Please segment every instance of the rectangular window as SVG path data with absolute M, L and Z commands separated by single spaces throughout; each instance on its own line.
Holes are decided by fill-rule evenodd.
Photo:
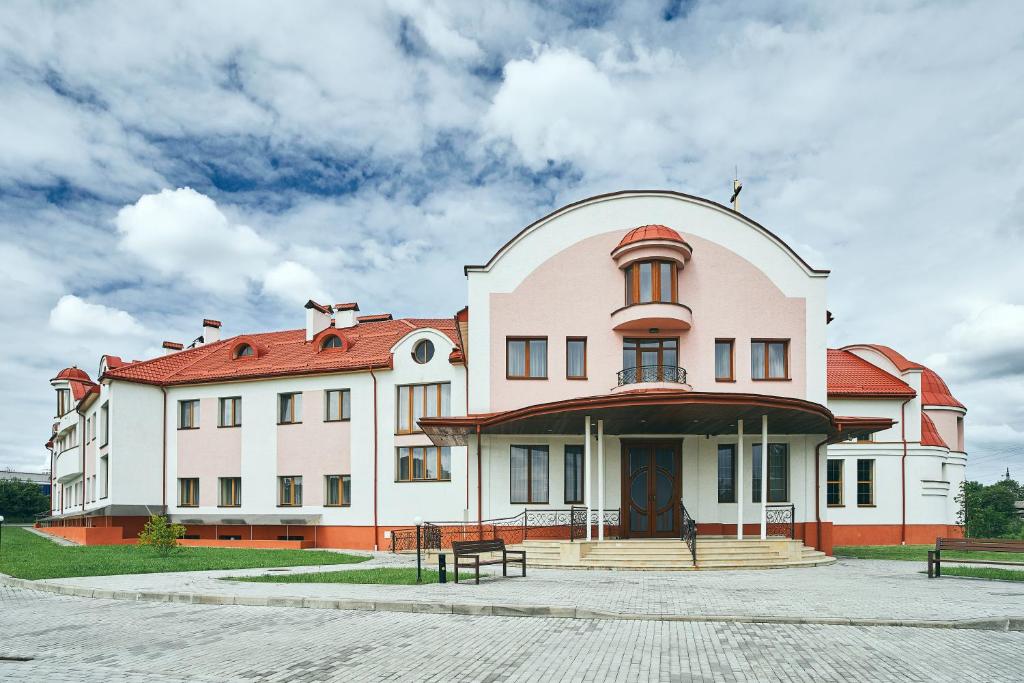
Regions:
M 566 375 L 567 379 L 586 379 L 587 375 L 587 364 L 586 359 L 587 341 L 585 337 L 569 337 L 566 343 Z
M 109 460 L 107 455 L 100 458 L 100 465 L 99 469 L 100 475 L 100 498 L 104 499 L 108 497 L 109 489 Z
M 350 390 L 345 389 L 343 390 L 329 390 L 325 391 L 325 421 L 344 421 L 350 419 Z
M 413 433 L 422 431 L 417 423 L 421 417 L 427 417 L 450 416 L 450 382 L 441 384 L 403 385 L 397 388 L 396 433 Z
M 279 394 L 279 424 L 293 424 L 302 422 L 302 395 L 299 391 L 292 393 L 285 393 Z
M 279 501 L 278 505 L 284 507 L 297 507 L 302 505 L 302 476 L 279 476 Z
M 549 482 L 549 446 L 512 446 L 511 448 L 510 461 L 511 474 L 510 481 L 510 503 L 515 504 L 547 504 L 549 500 L 548 486 Z
M 100 411 L 101 417 L 101 446 L 107 445 L 109 441 L 109 402 L 105 402 L 102 406 Z
M 512 338 L 506 339 L 506 370 L 507 378 L 514 379 L 547 379 L 547 338 Z
M 194 429 L 199 427 L 199 400 L 183 400 L 178 402 L 178 429 Z
M 623 343 L 623 370 L 635 370 L 627 383 L 665 381 L 670 382 L 683 381 L 683 377 L 678 367 L 678 340 L 674 338 L 624 338 Z
M 789 468 L 789 457 L 788 444 L 776 443 L 769 443 L 768 470 L 768 497 L 767 502 L 772 503 L 788 502 Z M 762 485 L 761 476 L 761 443 L 754 443 L 752 449 L 752 502 L 761 503 L 761 489 Z
M 423 446 L 397 447 L 397 481 L 451 481 L 451 447 Z
M 716 381 L 725 381 L 727 382 L 735 380 L 734 364 L 734 340 L 730 339 L 716 339 L 715 344 L 715 377 Z
M 351 490 L 350 475 L 327 475 L 325 478 L 326 483 L 325 506 L 349 506 L 351 502 L 350 498 Z
M 755 380 L 770 380 L 789 379 L 789 340 L 753 340 L 751 344 L 751 377 Z
M 199 478 L 178 478 L 179 490 L 179 507 L 197 507 L 199 504 Z
M 241 425 L 241 397 L 219 398 L 219 421 L 218 423 L 220 427 L 236 427 Z
M 71 410 L 71 393 L 69 389 L 58 389 L 57 392 L 58 405 L 57 406 L 58 410 L 57 415 L 62 416 Z
M 875 461 L 872 459 L 857 459 L 857 505 L 868 507 L 874 506 L 874 471 Z
M 844 460 L 838 459 L 829 459 L 827 462 L 827 506 L 832 507 L 840 507 L 844 506 L 843 486 L 844 482 Z
M 584 502 L 584 482 L 585 478 L 584 467 L 584 445 L 566 445 L 564 453 L 564 504 L 579 504 Z
M 219 480 L 219 500 L 218 505 L 221 507 L 239 507 L 241 503 L 240 495 L 241 481 L 241 477 L 221 477 Z
M 718 503 L 736 503 L 736 496 L 735 476 L 736 472 L 736 444 L 719 444 L 718 449 Z
M 632 264 L 626 267 L 624 271 L 626 290 L 626 305 L 655 302 L 672 303 L 677 302 L 677 269 L 674 263 L 667 261 L 645 261 Z

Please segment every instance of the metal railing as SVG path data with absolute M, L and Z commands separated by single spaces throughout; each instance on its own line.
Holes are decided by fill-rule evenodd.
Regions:
M 567 539 L 571 541 L 586 537 L 587 518 L 586 508 L 575 506 L 569 508 L 551 509 L 526 509 L 514 516 L 473 522 L 451 521 L 424 522 L 421 527 L 421 547 L 425 550 L 438 550 L 451 547 L 452 541 L 486 540 L 499 539 L 509 545 L 521 543 L 529 538 L 540 539 Z M 391 531 L 390 548 L 391 552 L 411 551 L 416 549 L 416 527 L 404 527 Z M 620 534 L 620 509 L 608 509 L 604 511 L 605 536 L 616 537 Z M 597 510 L 592 510 L 589 521 L 593 528 L 599 520 Z
M 766 507 L 766 535 L 771 536 L 781 536 L 795 539 L 795 504 L 768 504 Z
M 697 536 L 696 523 L 685 507 L 685 506 L 680 498 L 679 504 L 680 510 L 680 518 L 681 538 L 687 545 L 690 550 L 694 567 L 696 567 L 697 562 L 696 549 L 696 542 Z
M 659 382 L 680 383 L 686 383 L 686 370 L 680 367 L 668 365 L 647 365 L 623 369 L 617 373 L 618 381 L 618 386 L 629 385 L 639 383 Z

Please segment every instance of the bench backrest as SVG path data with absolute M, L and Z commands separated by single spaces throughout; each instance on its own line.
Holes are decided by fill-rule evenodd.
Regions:
M 488 552 L 501 551 L 505 549 L 505 544 L 503 540 L 499 539 L 493 540 L 467 541 L 456 541 L 452 542 L 452 549 L 455 554 L 471 554 Z
M 981 551 L 1004 552 L 1024 552 L 1024 540 L 1000 539 L 956 538 L 936 538 L 936 550 Z

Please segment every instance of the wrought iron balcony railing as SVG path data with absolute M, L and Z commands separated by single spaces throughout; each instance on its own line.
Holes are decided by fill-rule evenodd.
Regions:
M 665 365 L 647 365 L 624 369 L 618 373 L 618 387 L 631 384 L 655 382 L 686 383 L 686 370 L 680 367 Z

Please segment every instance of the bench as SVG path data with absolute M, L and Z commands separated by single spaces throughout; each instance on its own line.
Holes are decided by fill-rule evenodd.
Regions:
M 509 563 L 520 564 L 522 568 L 522 576 L 526 576 L 526 552 L 506 549 L 504 541 L 496 538 L 496 540 L 466 541 L 453 541 L 452 546 L 454 561 L 455 582 L 459 583 L 460 557 L 464 566 L 476 568 L 476 585 L 480 582 L 480 566 L 502 564 L 503 576 L 508 576 L 507 567 Z M 481 554 L 501 552 L 501 558 L 487 559 L 481 559 Z M 471 563 L 465 563 L 466 559 L 472 559 Z
M 976 551 L 995 552 L 1024 553 L 1024 540 L 1000 539 L 940 538 L 936 539 L 935 550 L 928 550 L 928 578 L 941 577 L 941 563 L 955 563 L 997 565 L 1006 566 L 1024 566 L 1024 562 L 965 559 L 942 559 L 942 551 L 956 551 L 969 552 Z

